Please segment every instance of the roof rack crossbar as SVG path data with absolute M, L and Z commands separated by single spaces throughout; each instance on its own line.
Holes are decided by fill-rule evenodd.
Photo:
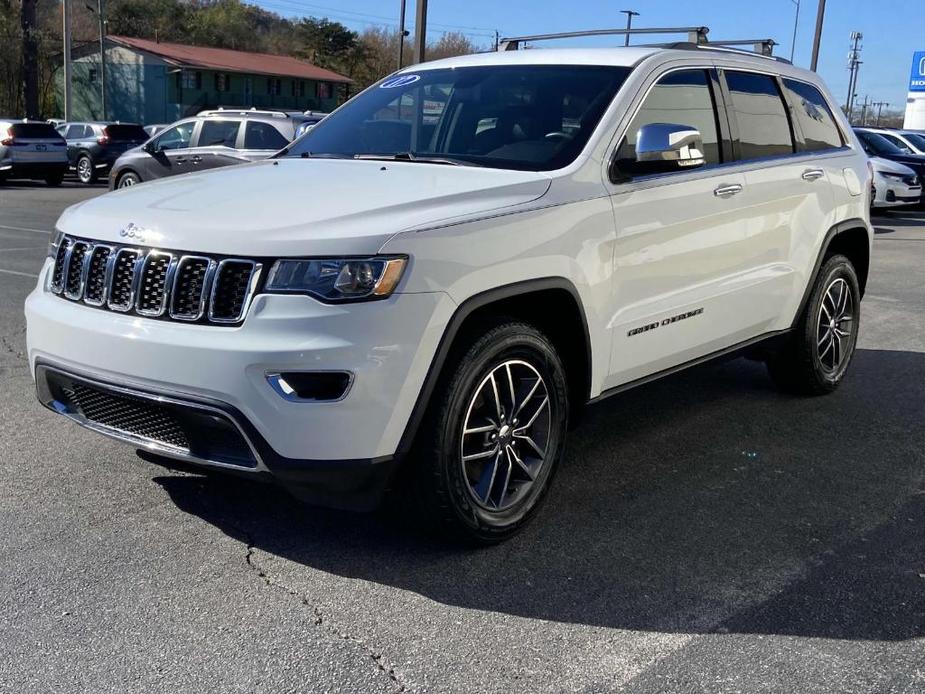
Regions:
M 750 46 L 754 47 L 752 52 L 769 57 L 773 57 L 773 47 L 779 45 L 774 39 L 767 38 L 767 39 L 720 40 L 710 41 L 708 45 L 719 47 Z
M 699 27 L 647 28 L 623 29 L 601 29 L 515 37 L 506 37 L 499 40 L 498 51 L 505 51 L 518 50 L 524 42 L 532 41 L 551 40 L 610 35 L 640 35 L 663 34 L 686 34 L 690 43 L 703 44 L 707 42 L 708 27 L 700 26 Z

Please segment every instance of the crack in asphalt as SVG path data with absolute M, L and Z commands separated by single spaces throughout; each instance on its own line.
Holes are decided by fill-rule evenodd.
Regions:
M 255 548 L 248 533 L 238 526 L 237 529 L 243 537 L 246 546 L 245 563 L 251 569 L 262 579 L 267 586 L 280 590 L 297 599 L 305 607 L 311 610 L 314 616 L 314 625 L 325 628 L 332 634 L 342 640 L 349 641 L 361 647 L 375 664 L 378 670 L 387 676 L 395 687 L 393 691 L 398 694 L 408 691 L 406 686 L 392 666 L 388 662 L 384 655 L 375 651 L 366 642 L 343 631 L 332 622 L 326 619 L 322 611 L 308 600 L 303 594 L 270 576 L 265 569 L 260 566 L 255 557 Z

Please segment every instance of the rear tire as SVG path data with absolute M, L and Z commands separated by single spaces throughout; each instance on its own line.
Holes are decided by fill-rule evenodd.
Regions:
M 86 185 L 92 184 L 96 182 L 97 176 L 91 157 L 87 154 L 81 154 L 76 161 L 76 168 L 77 176 L 80 182 Z
M 807 304 L 792 335 L 783 348 L 768 360 L 769 373 L 777 386 L 785 392 L 812 396 L 826 394 L 835 390 L 844 378 L 855 350 L 859 327 L 860 293 L 856 272 L 850 260 L 842 255 L 832 255 L 824 261 Z
M 563 454 L 568 418 L 568 393 L 565 370 L 551 342 L 533 326 L 514 320 L 496 323 L 472 339 L 456 361 L 449 365 L 431 401 L 414 457 L 413 484 L 417 506 L 424 515 L 425 527 L 439 529 L 443 535 L 468 544 L 495 544 L 513 535 L 535 515 L 548 489 Z

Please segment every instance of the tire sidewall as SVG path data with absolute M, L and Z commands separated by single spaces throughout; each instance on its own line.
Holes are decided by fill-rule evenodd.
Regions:
M 78 179 L 81 183 L 90 184 L 94 182 L 95 176 L 92 159 L 89 155 L 83 154 L 78 157 L 76 164 L 76 171 Z M 81 162 L 86 160 L 88 164 L 88 169 L 89 173 L 87 177 L 82 177 L 80 170 Z
M 847 371 L 853 358 L 860 327 L 860 309 L 861 301 L 859 284 L 855 270 L 848 258 L 836 254 L 828 259 L 820 272 L 819 279 L 814 289 L 806 315 L 803 338 L 811 351 L 813 368 L 817 379 L 826 387 L 833 388 L 840 383 Z M 835 372 L 829 373 L 822 366 L 817 345 L 818 338 L 817 329 L 821 303 L 830 284 L 839 278 L 844 279 L 850 288 L 853 305 L 853 326 L 847 347 L 848 357 Z
M 126 187 L 131 187 L 140 183 L 140 178 L 135 172 L 131 171 L 127 171 L 120 175 L 117 181 L 116 189 L 120 189 Z M 134 183 L 130 186 L 125 185 L 125 180 L 129 178 L 134 179 Z
M 567 389 L 564 369 L 560 360 L 549 342 L 539 333 L 524 326 L 511 325 L 503 336 L 484 346 L 477 343 L 461 362 L 450 387 L 451 392 L 437 435 L 438 464 L 445 488 L 449 494 L 452 510 L 469 532 L 485 540 L 500 539 L 512 533 L 533 515 L 549 488 L 563 453 L 568 419 Z M 470 401 L 479 383 L 497 366 L 510 359 L 520 359 L 532 365 L 544 379 L 550 399 L 550 414 L 551 430 L 546 459 L 526 498 L 505 511 L 495 512 L 483 508 L 474 502 L 462 469 L 459 451 L 463 425 Z

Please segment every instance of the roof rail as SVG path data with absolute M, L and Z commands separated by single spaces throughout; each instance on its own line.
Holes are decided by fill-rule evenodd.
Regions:
M 663 43 L 640 44 L 647 47 L 662 47 L 686 50 L 701 49 L 715 49 L 737 51 L 769 57 L 784 62 L 790 62 L 773 56 L 773 49 L 778 43 L 772 39 L 742 39 L 713 41 L 708 39 L 709 28 L 705 26 L 693 27 L 616 29 L 600 29 L 516 37 L 510 37 L 499 39 L 498 51 L 519 50 L 523 43 L 530 41 L 552 40 L 609 35 L 622 35 L 687 34 L 687 41 Z M 752 46 L 752 51 L 741 48 L 735 48 L 739 46 Z
M 288 113 L 281 110 L 249 108 L 234 107 L 228 108 L 220 107 L 216 109 L 206 109 L 197 113 L 196 116 L 234 115 L 239 116 L 257 115 L 284 118 L 289 117 Z
M 690 43 L 702 44 L 707 42 L 708 27 L 702 26 L 698 27 L 650 28 L 622 29 L 601 29 L 515 37 L 507 37 L 499 40 L 498 51 L 518 50 L 522 43 L 530 41 L 551 40 L 608 35 L 641 35 L 664 34 L 686 34 Z

